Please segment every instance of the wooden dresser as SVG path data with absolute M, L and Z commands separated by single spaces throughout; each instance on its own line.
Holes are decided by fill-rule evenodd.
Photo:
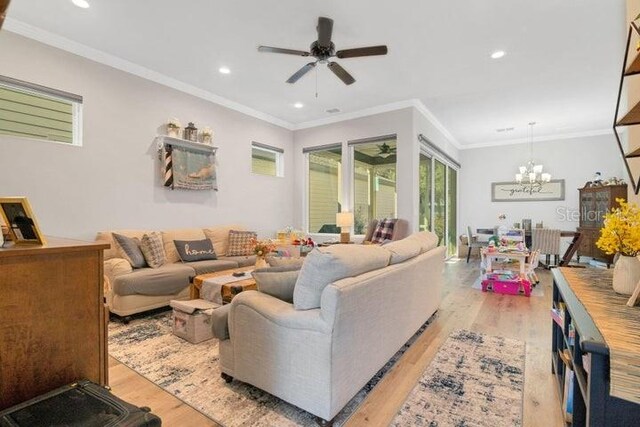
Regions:
M 106 386 L 108 372 L 107 355 L 106 312 L 103 300 L 103 250 L 109 248 L 109 244 L 91 243 L 51 237 L 47 237 L 47 244 L 43 246 L 13 246 L 9 244 L 0 250 L 0 410 L 29 399 L 58 387 L 84 378 Z
M 586 187 L 579 189 L 579 195 L 580 217 L 579 226 L 577 231 L 581 233 L 582 240 L 577 252 L 578 262 L 580 261 L 580 257 L 584 256 L 604 261 L 608 264 L 612 264 L 613 260 L 613 255 L 608 255 L 601 251 L 596 245 L 600 235 L 600 230 L 603 226 L 604 214 L 612 208 L 618 206 L 617 198 L 627 199 L 627 185 L 613 185 L 607 186 Z

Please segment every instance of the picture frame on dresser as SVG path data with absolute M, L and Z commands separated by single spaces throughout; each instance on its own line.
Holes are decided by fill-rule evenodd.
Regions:
M 9 234 L 13 242 L 17 245 L 27 244 L 42 245 L 47 243 L 38 225 L 38 223 L 27 197 L 0 197 L 0 214 L 4 223 L 8 228 Z

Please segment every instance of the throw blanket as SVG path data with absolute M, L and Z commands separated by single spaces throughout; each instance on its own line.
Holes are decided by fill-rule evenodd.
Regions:
M 215 154 L 190 150 L 180 147 L 166 145 L 164 149 L 164 162 L 165 166 L 164 175 L 164 186 L 174 189 L 205 190 L 218 190 L 215 163 Z

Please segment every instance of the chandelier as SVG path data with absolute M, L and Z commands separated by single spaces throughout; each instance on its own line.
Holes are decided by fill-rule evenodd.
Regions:
M 537 122 L 529 122 L 530 129 L 530 159 L 526 165 L 526 166 L 519 166 L 519 173 L 516 173 L 515 178 L 518 183 L 540 184 L 548 182 L 552 179 L 550 173 L 543 173 L 543 165 L 534 163 L 533 158 L 533 127 Z

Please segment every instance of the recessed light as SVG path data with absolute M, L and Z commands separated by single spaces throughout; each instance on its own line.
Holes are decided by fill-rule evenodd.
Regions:
M 304 107 L 304 104 L 300 102 L 295 102 L 297 103 L 293 104 L 294 107 L 299 109 Z
M 491 54 L 491 58 L 494 59 L 499 59 L 505 56 L 505 51 L 499 50 L 497 51 L 496 51 Z
M 72 0 L 72 3 L 78 7 L 83 8 L 89 8 L 90 6 L 89 2 L 86 0 Z
M 219 68 L 219 72 L 222 74 L 230 74 L 231 70 L 227 67 L 223 67 L 225 66 Z

